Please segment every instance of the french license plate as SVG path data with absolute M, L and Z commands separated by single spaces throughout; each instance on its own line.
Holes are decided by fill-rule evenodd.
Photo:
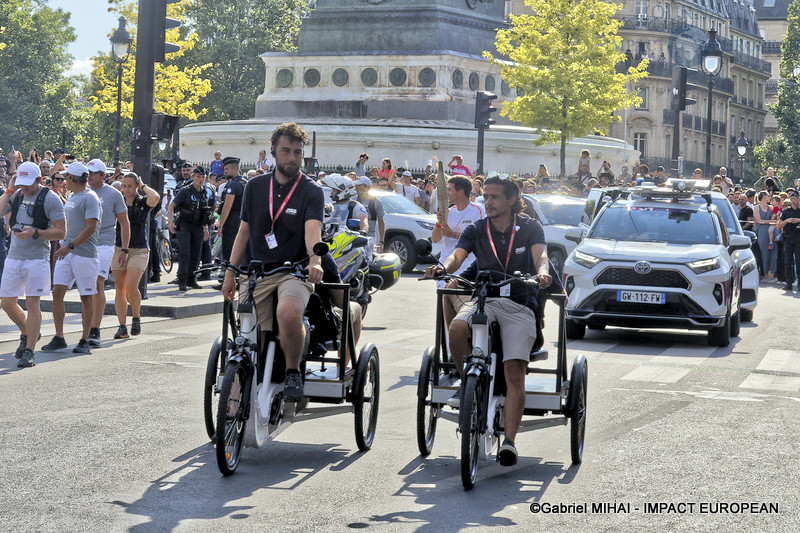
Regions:
M 651 304 L 664 304 L 666 301 L 666 294 L 664 293 L 633 291 L 627 291 L 619 290 L 617 293 L 617 301 L 622 302 L 642 303 Z

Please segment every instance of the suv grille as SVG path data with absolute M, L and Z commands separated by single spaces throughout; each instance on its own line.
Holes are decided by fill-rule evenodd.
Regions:
M 685 278 L 680 272 L 673 270 L 655 269 L 646 274 L 638 274 L 631 268 L 612 267 L 604 270 L 595 278 L 594 284 L 597 285 L 603 284 L 678 288 L 688 290 L 690 286 L 689 282 Z

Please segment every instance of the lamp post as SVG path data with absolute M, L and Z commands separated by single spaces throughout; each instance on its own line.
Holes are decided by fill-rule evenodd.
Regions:
M 711 168 L 711 143 L 712 121 L 712 103 L 713 77 L 720 73 L 722 65 L 722 50 L 720 44 L 716 39 L 716 30 L 712 27 L 708 32 L 708 39 L 704 44 L 701 53 L 702 60 L 701 63 L 703 71 L 708 77 L 708 98 L 706 143 L 705 166 L 706 175 L 710 177 L 712 175 Z
M 743 168 L 745 157 L 749 143 L 748 139 L 745 137 L 745 133 L 744 129 L 740 130 L 740 135 L 736 142 L 736 147 L 739 159 L 740 167 L 740 172 L 739 183 L 741 183 L 743 176 Z
M 115 30 L 110 39 L 112 46 L 112 53 L 117 66 L 117 106 L 115 136 L 113 164 L 114 168 L 119 167 L 120 145 L 121 113 L 121 90 L 123 67 L 125 61 L 130 52 L 130 47 L 133 40 L 126 28 L 126 19 L 122 15 L 119 19 L 119 27 Z

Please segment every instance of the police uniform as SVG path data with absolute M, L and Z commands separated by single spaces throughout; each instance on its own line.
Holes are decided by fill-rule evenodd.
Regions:
M 196 285 L 195 272 L 199 264 L 204 234 L 204 227 L 211 222 L 213 207 L 213 192 L 205 183 L 199 191 L 192 185 L 186 186 L 180 189 L 173 200 L 174 206 L 173 213 L 178 213 L 177 230 L 179 261 L 177 277 L 178 283 L 182 288 L 187 285 L 192 286 Z
M 220 215 L 228 195 L 233 195 L 234 198 L 232 206 L 228 214 L 222 229 L 222 243 L 221 252 L 223 259 L 228 260 L 230 257 L 233 245 L 240 226 L 241 218 L 241 208 L 245 182 L 242 176 L 236 176 L 230 178 L 228 182 L 223 189 L 219 205 Z M 239 159 L 234 157 L 227 157 L 223 159 L 223 166 L 231 163 L 235 164 L 239 164 Z

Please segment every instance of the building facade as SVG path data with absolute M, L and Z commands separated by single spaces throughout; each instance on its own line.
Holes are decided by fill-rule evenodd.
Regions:
M 763 58 L 772 65 L 772 74 L 765 87 L 765 103 L 767 107 L 777 101 L 777 93 L 780 76 L 781 46 L 782 41 L 787 32 L 788 24 L 788 7 L 792 0 L 754 0 L 754 5 L 759 23 L 759 28 L 762 36 L 765 40 L 763 48 Z M 764 135 L 775 135 L 779 130 L 779 126 L 774 116 L 769 111 L 765 119 Z

